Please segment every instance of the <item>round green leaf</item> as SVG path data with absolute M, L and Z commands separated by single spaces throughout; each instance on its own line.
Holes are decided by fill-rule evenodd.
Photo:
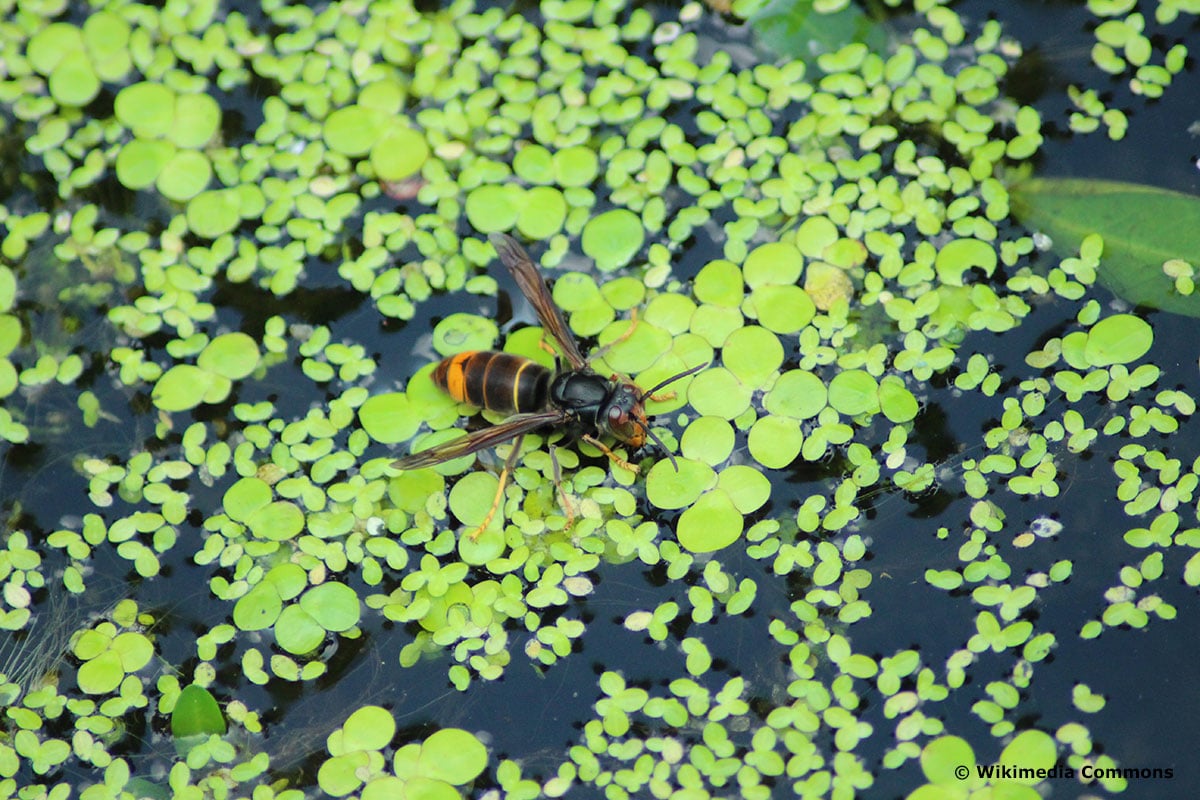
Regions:
M 815 315 L 816 307 L 809 295 L 799 286 L 780 286 L 768 285 L 758 287 L 751 292 L 749 302 L 753 315 L 763 327 L 780 334 L 788 334 L 795 333 L 805 327 Z
M 173 201 L 182 202 L 193 198 L 206 188 L 211 180 L 212 170 L 209 160 L 204 154 L 191 150 L 176 151 L 162 166 L 155 181 L 156 187 L 162 194 Z
M 742 272 L 737 266 L 727 260 L 714 260 L 705 265 L 696 276 L 693 290 L 697 299 L 703 303 L 729 308 L 739 307 L 743 299 L 744 291 Z
M 170 140 L 181 148 L 200 149 L 207 145 L 217 134 L 221 120 L 221 110 L 217 103 L 210 95 L 202 93 L 180 95 L 176 98 L 173 124 L 169 136 Z
M 454 313 L 447 316 L 436 325 L 433 334 L 432 343 L 435 351 L 444 357 L 471 350 L 480 350 L 489 348 L 495 343 L 499 332 L 494 321 L 474 314 Z
M 1153 328 L 1141 318 L 1128 314 L 1118 314 L 1098 321 L 1088 332 L 1084 352 L 1085 359 L 1094 366 L 1105 367 L 1117 364 L 1128 364 L 1144 356 L 1149 350 L 1153 342 Z
M 723 367 L 716 367 L 705 370 L 693 377 L 688 388 L 688 401 L 700 414 L 715 416 L 729 420 L 736 418 L 750 406 L 751 390 L 745 386 L 728 370 Z
M 273 494 L 271 487 L 264 481 L 254 476 L 249 476 L 240 479 L 227 490 L 223 498 L 223 507 L 227 515 L 233 520 L 243 522 L 254 512 L 264 507 L 271 502 Z
M 961 776 L 954 771 L 959 767 L 966 767 L 969 775 L 974 775 L 976 762 L 974 752 L 966 741 L 956 736 L 942 736 L 926 745 L 921 752 L 920 760 L 922 769 L 927 779 L 933 784 L 962 786 L 963 782 Z
M 112 650 L 108 650 L 81 665 L 77 671 L 77 681 L 81 690 L 87 694 L 97 695 L 110 693 L 118 687 L 126 674 L 118 654 Z
M 81 107 L 92 101 L 99 92 L 101 83 L 93 68 L 91 61 L 84 52 L 76 50 L 66 54 L 49 75 L 48 86 L 51 95 L 61 106 Z
M 735 508 L 743 515 L 750 515 L 763 506 L 770 497 L 771 489 L 770 481 L 758 470 L 748 465 L 733 465 L 722 471 L 717 482 L 718 487 L 727 493 Z
M 297 505 L 289 501 L 276 501 L 251 513 L 246 521 L 254 536 L 258 538 L 279 541 L 292 539 L 303 530 L 305 521 L 303 512 Z
M 333 632 L 344 632 L 354 627 L 360 620 L 360 601 L 354 590 L 344 584 L 334 581 L 329 581 L 309 589 L 300 598 L 299 605 L 304 610 L 326 630 Z
M 368 705 L 353 712 L 343 725 L 342 746 L 345 751 L 365 750 L 381 750 L 390 743 L 396 732 L 396 724 L 393 715 L 383 707 Z
M 696 553 L 711 552 L 722 549 L 737 541 L 743 531 L 745 521 L 727 493 L 719 489 L 714 489 L 701 497 L 689 508 L 682 513 L 678 521 L 677 535 L 680 545 L 688 551 Z
M 271 627 L 279 617 L 283 606 L 282 600 L 277 589 L 273 584 L 263 582 L 257 584 L 238 600 L 234 607 L 233 620 L 239 630 L 250 631 L 264 630 Z
M 790 243 L 775 242 L 761 245 L 757 247 L 747 255 L 742 270 L 745 283 L 752 289 L 767 285 L 777 285 L 790 286 L 798 283 L 804 264 L 804 258 L 798 249 Z
M 446 728 L 438 731 L 428 737 L 422 745 L 418 762 L 418 768 L 422 776 L 460 786 L 470 783 L 481 774 L 486 767 L 488 758 L 486 747 L 472 733 L 456 728 Z
M 161 410 L 170 412 L 183 411 L 196 407 L 205 401 L 206 394 L 212 390 L 214 379 L 212 374 L 193 365 L 179 364 L 171 368 L 158 379 L 151 393 L 151 399 L 155 406 Z
M 539 144 L 530 144 L 518 150 L 514 156 L 512 165 L 515 174 L 520 178 L 530 184 L 549 184 L 555 181 L 554 166 L 554 158 L 548 149 Z
M 117 178 L 122 185 L 133 190 L 144 189 L 154 184 L 162 170 L 176 152 L 175 146 L 166 140 L 136 138 L 123 146 L 117 156 L 115 165 Z
M 1054 738 L 1045 732 L 1038 730 L 1026 730 L 1017 735 L 1002 751 L 999 761 L 1001 765 L 1032 770 L 1052 768 L 1057 763 L 1058 751 Z M 1037 777 L 1013 777 L 1014 782 L 1032 786 L 1040 782 Z
M 865 371 L 856 369 L 843 371 L 832 378 L 829 385 L 828 394 L 829 405 L 842 414 L 848 416 L 873 413 L 879 411 L 879 385 L 875 378 Z
M 286 651 L 294 655 L 305 655 L 313 651 L 323 643 L 326 633 L 325 628 L 297 604 L 285 606 L 274 625 L 275 641 Z
M 343 797 L 356 791 L 362 784 L 359 772 L 368 770 L 369 764 L 368 753 L 361 751 L 352 751 L 325 760 L 318 769 L 317 778 L 318 784 L 323 791 L 334 797 Z M 395 797 L 406 797 L 402 793 Z
M 584 227 L 582 234 L 581 245 L 583 252 L 595 260 L 599 271 L 611 271 L 627 265 L 642 247 L 645 237 L 645 232 L 641 219 L 634 213 L 626 209 L 615 209 L 592 218 Z
M 679 468 L 678 472 L 669 459 L 660 460 L 652 466 L 646 477 L 646 490 L 647 498 L 654 506 L 664 509 L 675 509 L 687 507 L 696 501 L 702 493 L 712 487 L 715 476 L 713 469 L 706 464 L 686 458 L 674 459 Z
M 359 420 L 367 434 L 375 441 L 386 444 L 393 444 L 411 439 L 416 434 L 422 419 L 404 393 L 394 392 L 371 396 L 359 409 Z
M 114 112 L 118 121 L 133 132 L 136 137 L 151 139 L 165 137 L 171 129 L 174 119 L 176 96 L 175 92 L 161 84 L 149 82 L 140 82 L 126 87 L 117 94 L 114 103 Z
M 394 125 L 383 133 L 371 149 L 370 161 L 377 177 L 387 181 L 401 181 L 419 172 L 428 158 L 429 148 L 425 138 L 418 132 L 405 126 Z
M 553 157 L 554 170 L 559 184 L 565 187 L 585 187 L 591 184 L 597 177 L 599 165 L 598 156 L 592 148 L 579 145 L 564 148 L 556 152 Z
M 902 379 L 894 375 L 884 376 L 880 382 L 879 389 L 879 403 L 883 413 L 889 421 L 899 424 L 913 420 L 919 412 L 920 406 L 915 396 L 907 389 Z
M 732 452 L 736 438 L 733 426 L 724 419 L 706 416 L 692 422 L 684 432 L 680 444 L 680 452 L 685 458 L 695 460 L 713 466 L 726 460 Z
M 260 351 L 254 339 L 245 333 L 234 332 L 217 336 L 207 345 L 197 358 L 197 365 L 201 368 L 233 380 L 239 380 L 248 376 L 257 368 L 260 358 Z
M 330 149 L 341 154 L 354 157 L 368 154 L 380 138 L 385 118 L 378 110 L 357 105 L 351 105 L 333 111 L 326 117 L 322 132 L 323 138 Z
M 524 202 L 516 221 L 516 227 L 525 236 L 534 240 L 548 239 L 559 232 L 565 223 L 568 209 L 566 200 L 560 191 L 554 188 L 542 186 L 529 189 L 524 195 Z
M 509 184 L 500 185 L 486 184 L 471 190 L 466 199 L 465 212 L 470 223 L 478 232 L 487 233 L 511 230 L 516 223 L 524 200 L 522 187 Z
M 980 268 L 990 277 L 994 272 L 998 258 L 995 248 L 989 243 L 976 239 L 956 239 L 946 244 L 939 250 L 935 260 L 935 266 L 939 279 L 943 283 L 955 286 L 964 286 L 963 274 L 973 268 Z
M 133 673 L 145 667 L 153 657 L 154 651 L 153 645 L 144 634 L 134 631 L 126 631 L 114 638 L 111 649 L 118 655 L 123 670 L 127 673 Z
M 801 452 L 804 436 L 797 419 L 773 415 L 768 415 L 758 419 L 751 428 L 748 437 L 748 449 L 752 457 L 766 468 L 781 469 L 792 463 Z
M 41 28 L 29 39 L 26 51 L 26 57 L 34 70 L 44 76 L 49 76 L 67 54 L 81 52 L 84 48 L 83 36 L 78 28 L 68 23 L 56 22 Z
M 783 373 L 763 398 L 763 408 L 774 415 L 785 416 L 803 420 L 816 417 L 827 405 L 828 391 L 823 381 L 816 375 L 806 370 L 790 370 Z
M 243 197 L 238 191 L 229 189 L 221 190 L 206 190 L 187 202 L 186 216 L 189 228 L 199 236 L 213 239 L 230 232 L 240 223 Z

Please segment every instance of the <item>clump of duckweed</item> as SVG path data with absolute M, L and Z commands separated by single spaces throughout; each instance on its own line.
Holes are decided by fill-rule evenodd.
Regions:
M 1016 764 L 1110 767 L 1086 727 L 1063 713 L 1103 714 L 1106 694 L 1079 681 L 1068 710 L 1025 721 L 1040 667 L 1067 638 L 1031 613 L 1038 604 L 1093 604 L 1073 646 L 1178 613 L 1153 590 L 1175 548 L 1200 549 L 1191 518 L 1200 467 L 1165 441 L 1196 409 L 1190 394 L 1160 387 L 1153 326 L 1092 296 L 1105 245 L 1097 235 L 1046 269 L 1033 236 L 1013 224 L 1006 175 L 1039 153 L 1042 118 L 1002 96 L 1018 47 L 995 19 L 976 26 L 938 3 L 919 3 L 911 37 L 886 46 L 882 29 L 842 3 L 819 4 L 858 31 L 809 55 L 763 62 L 705 39 L 724 22 L 690 2 L 675 13 L 613 1 L 546 0 L 524 15 L 458 0 L 426 12 L 407 2 L 310 6 L 268 2 L 252 14 L 211 5 L 112 5 L 60 22 L 61 2 L 29 7 L 1 30 L 7 71 L 2 94 L 28 170 L 55 187 L 54 208 L 25 213 L 33 193 L 4 195 L 0 301 L 0 439 L 17 444 L 43 434 L 14 400 L 77 387 L 73 411 L 89 430 L 121 414 L 152 411 L 143 440 L 122 451 L 88 444 L 73 463 L 86 489 L 43 541 L 13 527 L 0 551 L 4 629 L 28 632 L 52 581 L 83 594 L 96 564 L 114 561 L 136 581 L 173 581 L 172 566 L 188 561 L 220 611 L 166 664 L 153 614 L 129 600 L 75 632 L 65 649 L 69 668 L 0 685 L 12 729 L 0 741 L 0 785 L 29 797 L 58 796 L 62 773 L 90 770 L 85 792 L 296 798 L 317 788 L 333 796 L 566 796 L 579 785 L 609 798 L 868 794 L 884 770 L 921 770 L 929 797 L 984 751 Z M 526 436 L 495 516 L 477 540 L 464 534 L 485 520 L 499 481 L 472 456 L 397 475 L 392 452 L 457 436 L 464 412 L 420 368 L 400 386 L 384 367 L 396 350 L 355 333 L 350 312 L 403 326 L 402 355 L 440 356 L 497 346 L 552 366 L 540 329 L 496 323 L 490 299 L 439 317 L 426 343 L 417 323 L 435 293 L 496 294 L 488 232 L 518 235 L 554 279 L 553 295 L 575 335 L 597 344 L 596 372 L 631 374 L 642 387 L 709 362 L 645 405 L 674 460 L 642 458 L 638 475 L 579 442 L 549 453 L 543 435 Z M 614 630 L 629 653 L 659 647 L 673 675 L 645 682 L 619 651 L 604 665 L 577 740 L 538 773 L 466 730 L 398 731 L 393 710 L 368 704 L 331 719 L 316 773 L 289 783 L 261 747 L 271 693 L 340 680 L 335 659 L 374 629 L 403 683 L 423 660 L 440 660 L 458 693 L 527 666 L 546 672 L 586 647 L 606 579 L 648 571 L 661 580 L 654 602 L 625 607 Z M 1075 464 L 1103 444 L 1115 450 L 1113 493 L 1132 522 L 1124 542 L 1138 554 L 1101 598 L 1069 595 L 1075 564 L 1057 549 L 1079 531 L 1051 517 L 1017 523 L 1014 502 L 1059 497 Z M 962 518 L 935 530 L 878 531 L 869 523 L 880 495 L 927 492 L 946 478 L 922 443 L 919 425 L 944 385 L 992 414 L 952 479 L 966 497 Z M 923 601 L 962 611 L 957 645 L 938 644 L 886 595 L 888 573 L 872 562 L 885 535 L 942 538 L 944 560 L 924 566 Z M 1184 65 L 1181 44 L 1158 55 L 1130 4 L 1098 4 L 1096 64 L 1154 97 Z M 21 308 L 19 297 L 41 291 L 40 307 L 102 305 L 105 329 L 90 360 L 37 330 L 51 312 Z M 978 350 L 1053 299 L 1070 309 L 1068 319 L 1015 366 Z M 1077 131 L 1103 124 L 1118 139 L 1126 120 L 1087 90 L 1071 89 Z M 179 754 L 124 758 L 147 728 L 172 729 Z M 885 613 L 891 627 L 913 626 L 902 650 L 873 640 L 862 623 Z M 953 788 L 1034 797 L 1035 789 L 976 774 Z M 767 39 L 764 2 L 733 2 L 727 10 Z M 1177 258 L 1161 265 L 1172 292 L 1190 293 L 1192 268 Z M 749 654 L 721 634 L 737 625 L 755 645 Z M 1180 567 L 1186 585 L 1200 585 L 1200 555 Z M 1000 743 L 969 744 L 958 733 L 987 729 Z M 88 201 L 112 191 L 129 204 L 102 209 Z

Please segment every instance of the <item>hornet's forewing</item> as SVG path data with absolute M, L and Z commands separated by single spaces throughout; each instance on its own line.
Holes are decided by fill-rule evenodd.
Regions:
M 584 370 L 587 366 L 587 360 L 580 351 L 578 343 L 570 331 L 560 311 L 554 302 L 544 279 L 523 248 L 510 236 L 500 233 L 492 233 L 489 238 L 503 262 L 515 279 L 521 291 L 533 306 L 544 328 L 558 345 L 573 370 Z
M 551 426 L 565 421 L 566 415 L 561 409 L 553 409 L 548 411 L 515 415 L 496 425 L 476 431 L 462 437 L 447 441 L 392 462 L 391 467 L 401 470 L 410 470 L 431 466 L 498 445 L 544 426 Z

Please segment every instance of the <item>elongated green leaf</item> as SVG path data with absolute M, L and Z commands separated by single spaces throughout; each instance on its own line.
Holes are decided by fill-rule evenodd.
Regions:
M 1093 232 L 1104 238 L 1104 252 L 1098 273 L 1101 283 L 1123 299 L 1135 304 L 1200 318 L 1200 294 L 1182 295 L 1175 290 L 1174 281 L 1163 272 L 1164 261 L 1181 258 L 1195 265 L 1200 259 L 1200 197 L 1143 185 L 1102 180 L 1039 178 L 1022 182 L 1010 189 L 1012 212 L 1022 223 L 1051 237 L 1055 254 L 1065 257 L 1077 254 L 1082 239 Z
M 766 6 L 752 16 L 749 21 L 761 43 L 777 55 L 801 59 L 813 67 L 816 56 L 825 53 L 834 52 L 851 43 L 860 42 L 868 44 L 878 53 L 887 40 L 885 29 L 869 17 L 859 4 L 853 2 L 838 12 L 824 13 L 816 10 L 814 0 L 770 0 Z

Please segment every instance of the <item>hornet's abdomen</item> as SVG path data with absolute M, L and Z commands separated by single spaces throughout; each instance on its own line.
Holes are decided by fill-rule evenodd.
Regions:
M 506 353 L 490 351 L 469 351 L 446 358 L 438 364 L 433 373 L 433 381 L 453 398 L 491 411 L 510 414 L 542 411 L 547 407 L 552 371 L 527 358 Z

